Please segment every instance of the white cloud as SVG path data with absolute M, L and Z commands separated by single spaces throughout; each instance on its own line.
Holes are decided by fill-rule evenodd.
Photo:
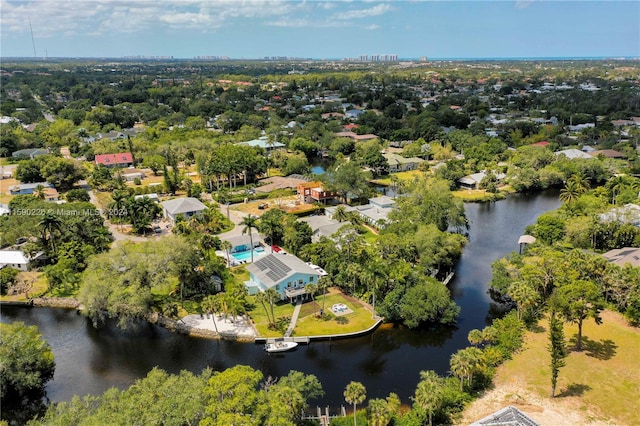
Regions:
M 516 5 L 515 3 L 516 8 L 521 9 L 527 8 L 529 6 L 535 1 L 533 0 L 516 0 Z
M 226 25 L 233 25 L 235 20 L 244 18 L 271 19 L 299 13 L 310 9 L 309 3 L 305 2 L 270 0 L 242 0 L 238 1 L 222 0 L 164 0 L 160 1 L 144 0 L 133 1 L 119 0 L 47 0 L 14 2 L 7 0 L 0 0 L 0 26 L 3 36 L 28 32 L 30 18 L 35 37 L 50 37 L 58 34 L 81 35 L 98 35 L 111 32 L 137 32 L 165 27 L 207 31 Z
M 349 10 L 345 12 L 340 13 L 336 13 L 334 16 L 335 19 L 346 20 L 358 19 L 376 16 L 382 15 L 394 9 L 389 4 L 379 4 L 375 6 L 367 9 Z

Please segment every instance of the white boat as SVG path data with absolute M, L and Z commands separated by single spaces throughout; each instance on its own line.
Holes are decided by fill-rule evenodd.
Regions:
M 274 342 L 266 343 L 263 349 L 268 352 L 282 352 L 291 350 L 298 346 L 298 343 L 290 341 L 278 341 Z

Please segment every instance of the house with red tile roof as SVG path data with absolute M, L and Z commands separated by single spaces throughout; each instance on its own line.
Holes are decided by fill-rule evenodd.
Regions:
M 95 156 L 95 161 L 96 165 L 101 164 L 107 167 L 127 167 L 133 165 L 133 156 L 129 151 L 124 153 L 108 154 L 99 154 Z

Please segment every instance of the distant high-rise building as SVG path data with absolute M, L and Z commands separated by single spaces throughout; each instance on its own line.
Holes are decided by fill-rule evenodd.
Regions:
M 360 55 L 360 61 L 365 62 L 369 60 L 367 55 Z
M 422 56 L 418 59 L 422 62 L 427 62 L 428 60 L 429 59 L 425 56 Z

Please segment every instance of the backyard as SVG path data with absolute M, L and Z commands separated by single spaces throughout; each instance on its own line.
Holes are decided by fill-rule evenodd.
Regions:
M 320 294 L 315 297 L 315 301 L 308 301 L 302 305 L 300 313 L 293 332 L 293 336 L 314 336 L 331 335 L 356 332 L 364 330 L 374 325 L 376 320 L 372 318 L 371 311 L 358 300 L 344 294 L 337 289 L 331 287 L 326 296 L 324 314 L 323 318 L 317 317 L 323 305 L 323 298 Z M 284 302 L 274 305 L 274 313 L 276 318 L 287 318 L 283 322 L 284 330 L 275 330 L 269 329 L 269 322 L 264 307 L 258 302 L 250 313 L 260 337 L 282 337 L 295 308 L 291 303 Z M 344 304 L 349 309 L 341 315 L 334 314 L 330 308 L 336 304 Z M 270 315 L 270 307 L 266 305 Z

